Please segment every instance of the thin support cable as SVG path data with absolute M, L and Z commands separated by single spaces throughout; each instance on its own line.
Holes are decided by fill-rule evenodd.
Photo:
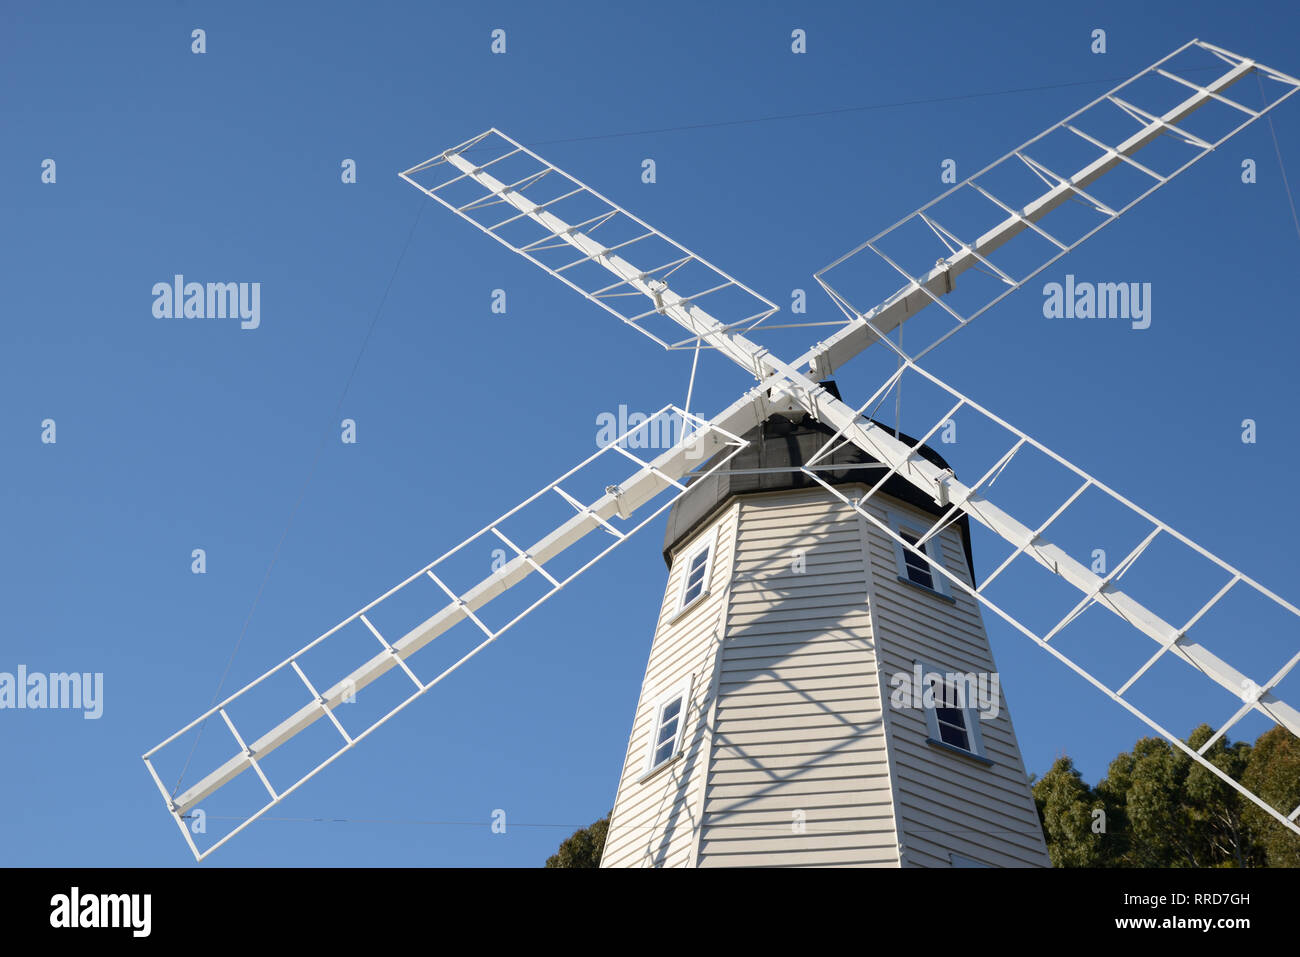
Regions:
M 1266 117 L 1275 148 L 1282 180 L 1298 236 L 1300 236 L 1300 219 L 1289 183 L 1279 144 L 1271 112 Z M 1262 78 L 1256 70 L 1257 81 L 1259 85 L 1262 98 L 1267 106 L 1268 99 L 1263 87 Z
M 298 495 L 259 586 L 212 699 L 211 706 L 216 705 L 251 622 L 297 513 L 303 501 L 325 447 L 331 429 L 323 434 Z M 422 201 L 366 332 L 335 407 L 335 420 L 341 409 L 355 377 L 367 347 L 427 204 Z M 206 719 L 198 727 L 189 753 L 170 795 L 174 798 L 178 792 L 193 758 L 206 723 Z

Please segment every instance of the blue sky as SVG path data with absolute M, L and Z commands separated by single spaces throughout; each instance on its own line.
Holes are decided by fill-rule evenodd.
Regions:
M 317 4 L 308 12 L 248 3 L 9 6 L 0 33 L 0 197 L 4 200 L 6 320 L 0 328 L 0 439 L 3 443 L 0 670 L 103 672 L 105 712 L 0 711 L 1 864 L 170 865 L 190 860 L 138 756 L 207 708 L 257 595 L 261 594 L 223 688 L 236 689 L 594 451 L 597 415 L 623 405 L 647 412 L 685 399 L 690 355 L 664 352 L 407 186 L 395 173 L 495 125 L 785 307 L 794 288 L 808 289 L 810 319 L 839 316 L 810 274 L 939 193 L 943 158 L 967 175 L 1194 36 L 1297 75 L 1295 7 L 1174 2 L 1077 6 L 784 4 L 565 4 Z M 1297 468 L 1292 284 L 1300 249 L 1267 124 L 1243 132 L 938 350 L 926 366 L 1288 599 L 1299 598 L 1289 477 Z M 538 865 L 570 831 L 610 809 L 665 577 L 657 522 L 276 810 L 294 820 L 258 823 L 211 859 L 217 865 Z M 1145 728 L 1011 631 L 989 627 L 1028 769 L 1040 773 L 1067 752 L 1093 781 Z M 1152 328 L 1044 319 L 1040 284 L 1065 275 L 1153 284 Z M 261 324 L 155 318 L 151 288 L 180 272 L 192 280 L 261 282 Z M 711 414 L 746 388 L 745 375 L 709 356 L 691 406 Z M 1300 96 L 1272 114 L 1292 183 L 1300 182 Z M 837 377 L 850 403 L 875 391 L 878 364 Z M 791 359 L 818 335 L 757 337 Z M 1198 701 L 1162 700 L 1188 733 Z M 338 441 L 342 417 L 357 421 L 357 444 Z M 1216 724 L 1232 711 L 1216 698 L 1203 717 Z M 1258 183 L 1241 183 L 1242 159 L 1257 160 Z M 794 28 L 807 30 L 808 53 L 790 53 Z M 507 54 L 489 52 L 494 28 L 506 29 Z M 1089 52 L 1093 29 L 1107 30 L 1107 53 Z M 495 288 L 509 293 L 505 316 L 489 311 Z M 192 549 L 206 550 L 207 574 L 191 574 Z M 1257 420 L 1258 442 L 1241 442 L 1242 419 Z M 42 420 L 56 420 L 57 444 L 41 443 Z M 508 812 L 505 835 L 487 827 L 496 808 Z M 342 160 L 356 160 L 357 183 L 340 182 Z M 207 53 L 191 53 L 193 29 L 206 30 Z M 56 160 L 56 183 L 41 183 L 43 159 Z M 643 159 L 655 159 L 657 182 L 641 182 Z

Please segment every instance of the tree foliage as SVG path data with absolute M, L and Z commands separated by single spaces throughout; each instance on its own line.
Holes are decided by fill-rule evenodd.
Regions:
M 1300 838 L 1220 778 L 1162 738 L 1144 738 L 1112 761 L 1105 778 L 1090 788 L 1067 756 L 1058 759 L 1046 775 L 1033 783 L 1033 793 L 1054 867 L 1300 867 Z M 1278 725 L 1251 744 L 1220 739 L 1204 753 L 1211 764 L 1286 814 L 1300 803 L 1300 740 Z M 1186 741 L 1191 748 L 1200 749 L 1213 735 L 1212 729 L 1202 724 Z
M 1294 809 L 1300 802 L 1300 739 L 1278 725 L 1256 741 L 1241 782 L 1274 807 Z M 1243 809 L 1243 819 L 1261 845 L 1270 866 L 1300 867 L 1300 839 L 1273 818 L 1250 802 Z
M 576 831 L 561 844 L 556 854 L 547 859 L 545 868 L 595 868 L 599 866 L 605 843 L 610 817 L 608 813 L 604 818 L 587 827 Z
M 1100 835 L 1093 831 L 1094 812 L 1099 803 L 1094 791 L 1084 781 L 1070 758 L 1063 757 L 1056 760 L 1050 770 L 1034 784 L 1033 790 L 1053 866 L 1060 867 L 1081 867 L 1102 866 L 1103 844 Z

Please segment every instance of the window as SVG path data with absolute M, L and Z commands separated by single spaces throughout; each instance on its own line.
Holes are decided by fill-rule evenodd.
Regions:
M 951 600 L 948 584 L 944 576 L 938 569 L 943 566 L 943 549 L 939 537 L 934 537 L 920 544 L 930 524 L 891 511 L 888 517 L 891 530 L 911 548 L 906 547 L 899 541 L 894 542 L 895 554 L 899 579 Z
M 678 611 L 682 611 L 708 593 L 709 578 L 714 539 L 711 534 L 695 551 L 688 553 L 683 573 L 681 596 Z
M 971 735 L 967 725 L 967 708 L 960 706 L 963 702 L 956 684 L 942 679 L 934 680 L 935 694 L 935 704 L 934 711 L 939 739 L 945 743 L 963 750 L 971 751 Z
M 934 588 L 934 577 L 930 569 L 928 561 L 920 555 L 905 548 L 903 552 L 905 577 L 914 583 L 927 588 Z M 901 531 L 900 534 L 906 544 L 919 550 L 923 553 L 928 554 L 928 548 L 920 543 L 919 537 L 907 531 Z
M 690 684 L 689 680 L 656 702 L 646 771 L 647 775 L 668 763 L 679 753 L 683 741 Z
M 957 868 L 986 868 L 991 867 L 991 865 L 955 852 L 950 852 L 950 862 L 952 867 Z
M 947 672 L 918 661 L 927 691 L 924 702 L 929 744 L 963 753 L 983 763 L 993 764 L 985 755 L 982 741 L 975 675 L 956 672 Z

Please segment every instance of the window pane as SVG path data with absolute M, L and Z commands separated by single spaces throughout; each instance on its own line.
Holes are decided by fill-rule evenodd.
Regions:
M 930 565 L 928 561 L 916 555 L 908 553 L 905 557 L 905 563 L 909 568 L 918 570 L 928 574 L 930 569 Z
M 657 767 L 673 756 L 673 744 L 671 741 L 656 749 L 653 766 Z
M 933 588 L 933 579 L 930 572 L 926 569 L 923 569 L 908 565 L 906 569 L 907 571 L 907 578 L 912 582 L 927 588 Z
M 939 725 L 940 737 L 943 742 L 958 748 L 969 751 L 970 749 L 967 735 L 964 729 L 941 722 Z
M 965 727 L 964 713 L 961 710 L 952 708 L 936 707 L 936 717 L 942 723 L 946 723 L 961 728 Z
M 674 717 L 674 719 L 661 725 L 656 744 L 662 744 L 675 738 L 677 730 L 677 721 Z
M 933 577 L 926 559 L 904 548 L 904 563 L 907 578 L 911 581 L 929 588 L 933 588 Z M 916 548 L 919 538 L 906 532 L 900 532 L 900 537 L 909 544 Z
M 663 709 L 661 721 L 666 721 L 674 717 L 680 712 L 682 701 L 681 697 L 677 697 L 667 704 Z
M 935 699 L 941 706 L 957 710 L 959 717 L 954 723 L 965 725 L 966 721 L 965 709 L 969 707 L 971 703 L 967 698 L 968 688 L 963 688 L 960 684 L 945 682 L 942 694 Z

